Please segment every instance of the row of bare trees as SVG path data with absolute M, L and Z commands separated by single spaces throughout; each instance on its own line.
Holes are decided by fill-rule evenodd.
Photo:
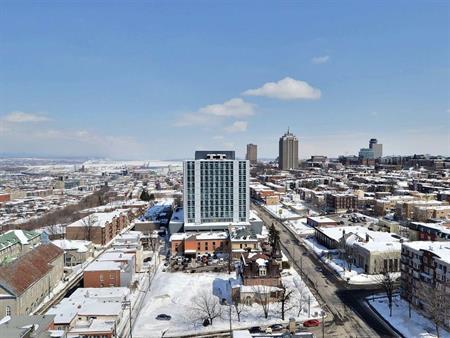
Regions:
M 57 232 L 57 224 L 69 223 L 78 220 L 80 216 L 79 212 L 85 209 L 96 207 L 117 199 L 116 194 L 111 192 L 108 186 L 104 186 L 99 190 L 90 195 L 87 196 L 81 200 L 76 204 L 65 206 L 64 208 L 53 211 L 36 218 L 23 223 L 18 226 L 21 229 L 30 230 L 37 229 L 43 225 L 53 226 L 48 230 Z
M 243 315 L 253 303 L 257 304 L 260 308 L 265 319 L 272 313 L 279 315 L 282 320 L 285 320 L 287 313 L 295 309 L 298 309 L 297 317 L 305 310 L 305 306 L 308 305 L 308 313 L 310 306 L 310 296 L 307 288 L 299 289 L 300 294 L 299 298 L 294 297 L 294 290 L 283 286 L 277 291 L 273 291 L 273 287 L 261 285 L 252 287 L 253 298 L 249 301 L 246 300 L 236 301 L 226 306 L 232 306 L 232 310 L 238 322 L 240 322 L 242 313 Z M 211 325 L 216 318 L 225 318 L 227 311 L 225 311 L 226 307 L 222 305 L 217 297 L 207 290 L 203 290 L 192 298 L 189 319 L 195 322 L 201 322 L 205 325 Z

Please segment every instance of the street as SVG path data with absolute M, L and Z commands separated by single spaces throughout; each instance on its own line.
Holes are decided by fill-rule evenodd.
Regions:
M 259 211 L 258 215 L 269 228 L 273 223 L 280 234 L 280 240 L 283 251 L 290 261 L 294 263 L 294 267 L 304 279 L 306 283 L 326 312 L 327 316 L 325 323 L 325 336 L 332 337 L 399 337 L 396 332 L 373 312 L 366 304 L 364 300 L 366 296 L 370 295 L 372 291 L 353 289 L 349 288 L 345 282 L 337 278 L 334 273 L 315 256 L 312 254 L 303 254 L 307 251 L 298 240 L 282 223 L 277 220 L 264 209 L 256 204 L 252 204 L 253 208 Z M 322 336 L 322 328 L 319 327 L 312 330 L 318 338 Z M 315 267 L 320 267 L 318 272 Z

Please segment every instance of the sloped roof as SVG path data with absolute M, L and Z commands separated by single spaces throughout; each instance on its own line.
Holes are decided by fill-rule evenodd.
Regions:
M 18 230 L 10 230 L 0 235 L 0 249 L 3 249 L 12 245 L 19 243 L 19 242 L 24 245 L 24 244 L 28 244 L 28 241 L 33 239 L 34 238 L 39 236 L 39 233 L 35 232 L 36 231 Z
M 28 289 L 31 285 L 47 274 L 51 269 L 50 263 L 55 260 L 58 256 L 63 255 L 64 251 L 53 244 L 49 243 L 50 244 L 42 244 L 17 259 L 11 263 L 0 267 L 0 285 L 5 287 L 9 291 L 18 296 Z

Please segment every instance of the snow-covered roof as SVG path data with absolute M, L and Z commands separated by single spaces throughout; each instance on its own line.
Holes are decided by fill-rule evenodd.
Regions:
M 53 240 L 52 243 L 57 246 L 66 251 L 67 250 L 75 250 L 80 253 L 89 251 L 88 250 L 89 245 L 90 246 L 92 242 L 83 240 L 73 240 L 62 239 L 58 240 Z
M 444 262 L 450 265 L 450 242 L 444 241 L 438 241 L 434 242 L 428 241 L 415 241 L 411 242 L 403 243 L 403 246 L 418 251 L 424 250 L 429 251 L 436 255 Z
M 112 261 L 95 261 L 87 266 L 84 271 L 101 271 L 120 270 L 121 268 L 121 263 Z
M 328 237 L 338 241 L 342 238 L 343 234 L 354 234 L 361 238 L 365 239 L 367 234 L 369 236 L 369 240 L 377 241 L 390 242 L 399 242 L 398 236 L 394 237 L 391 233 L 374 231 L 362 226 L 343 226 L 341 227 L 319 227 L 318 229 Z
M 100 213 L 94 213 L 72 223 L 67 226 L 68 227 L 83 227 L 87 226 L 98 227 L 105 227 L 105 226 L 107 222 L 111 222 L 115 217 L 118 217 L 126 211 L 127 210 L 119 209 L 110 212 Z
M 101 316 L 119 315 L 121 312 L 121 302 L 129 296 L 130 290 L 124 287 L 107 287 L 105 288 L 78 288 L 70 297 L 62 299 L 61 302 L 51 308 L 47 313 L 48 314 L 55 315 L 54 324 L 69 324 L 78 314 L 82 315 Z

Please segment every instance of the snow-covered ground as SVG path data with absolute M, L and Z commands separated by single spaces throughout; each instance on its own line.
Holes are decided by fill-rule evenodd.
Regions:
M 188 332 L 211 331 L 229 328 L 228 306 L 222 306 L 223 312 L 222 318 L 215 319 L 212 326 L 204 327 L 192 320 L 191 301 L 194 296 L 205 290 L 222 299 L 230 299 L 230 285 L 228 281 L 230 277 L 234 279 L 234 274 L 229 275 L 225 273 L 199 273 L 191 274 L 179 272 L 172 273 L 164 272 L 160 269 L 153 280 L 150 291 L 146 298 L 141 312 L 136 321 L 133 332 L 133 337 L 161 337 L 164 331 L 166 335 L 175 335 L 180 332 Z M 290 317 L 294 317 L 301 321 L 306 320 L 309 314 L 311 318 L 318 317 L 321 311 L 318 303 L 295 270 L 290 270 L 283 273 L 283 282 L 288 288 L 293 290 L 292 301 L 293 308 L 286 313 L 286 322 Z M 254 304 L 250 306 L 246 306 L 241 314 L 241 321 L 238 322 L 234 308 L 232 313 L 233 327 L 249 327 L 255 325 L 267 325 L 274 323 L 281 322 L 279 308 L 279 304 L 272 304 L 268 320 L 264 318 L 263 311 L 260 305 Z M 161 321 L 154 318 L 159 314 L 167 314 L 172 317 L 170 321 Z
M 292 219 L 297 219 L 301 217 L 300 215 L 295 213 L 287 208 L 280 204 L 272 205 L 264 205 L 263 203 L 262 207 L 264 208 L 272 215 L 276 218 L 283 220 Z
M 392 317 L 389 316 L 389 309 L 387 299 L 386 297 L 376 298 L 373 301 L 372 298 L 368 298 L 368 301 L 373 308 L 387 321 L 401 333 L 404 337 L 411 337 L 432 338 L 437 337 L 434 324 L 428 319 L 424 317 L 412 309 L 411 318 L 409 318 L 408 303 L 403 300 L 398 296 L 394 300 Z M 439 331 L 441 338 L 450 338 L 450 333 L 441 327 Z
M 348 264 L 343 260 L 339 258 L 339 254 L 334 251 L 336 250 L 330 250 L 325 247 L 316 241 L 316 238 L 310 237 L 303 239 L 304 244 L 306 245 L 320 257 L 320 259 L 336 272 L 342 279 L 347 280 L 349 284 L 375 284 L 380 282 L 381 275 L 373 275 L 365 274 L 363 269 L 352 264 L 350 271 Z M 400 272 L 392 274 L 394 278 L 400 278 Z

